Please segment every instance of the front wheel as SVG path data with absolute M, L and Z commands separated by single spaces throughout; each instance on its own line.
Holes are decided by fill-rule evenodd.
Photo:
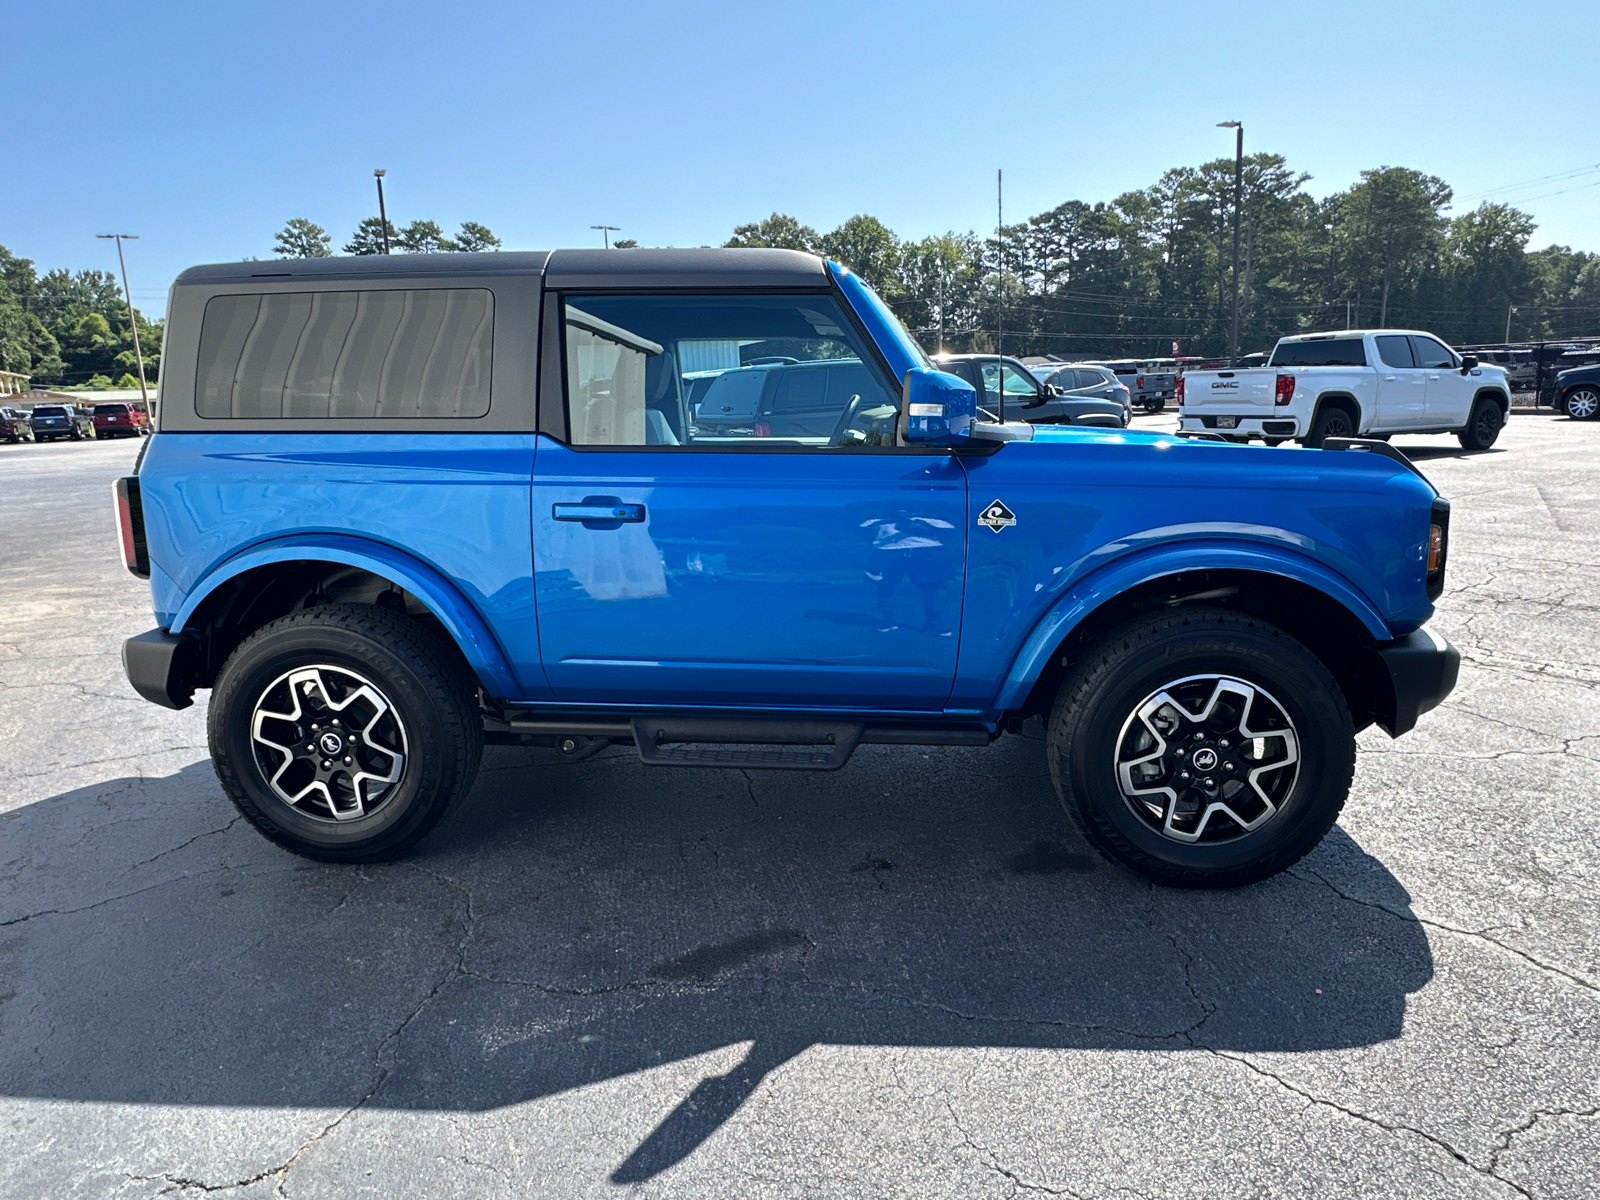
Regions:
M 1352 718 L 1340 688 L 1319 660 L 1284 632 L 1251 617 L 1220 609 L 1192 608 L 1132 622 L 1102 639 L 1075 666 L 1059 694 L 1049 721 L 1048 758 L 1057 795 L 1089 842 L 1111 860 L 1159 883 L 1190 887 L 1232 887 L 1261 880 L 1293 864 L 1321 840 L 1341 812 L 1353 778 L 1355 748 Z
M 295 613 L 268 624 L 245 640 L 223 666 L 211 698 L 208 722 L 209 743 L 218 778 L 239 811 L 265 836 L 297 854 L 327 861 L 371 861 L 398 856 L 420 841 L 471 787 L 483 746 L 482 722 L 470 673 L 430 631 L 410 619 L 371 605 L 334 604 Z
M 1564 398 L 1563 406 L 1567 415 L 1573 420 L 1591 420 L 1600 415 L 1600 390 L 1590 387 L 1580 387 L 1568 393 Z
M 1500 405 L 1490 398 L 1484 397 L 1477 400 L 1474 404 L 1466 427 L 1458 433 L 1458 441 L 1463 448 L 1472 451 L 1481 451 L 1489 449 L 1497 439 L 1503 426 L 1504 420 Z

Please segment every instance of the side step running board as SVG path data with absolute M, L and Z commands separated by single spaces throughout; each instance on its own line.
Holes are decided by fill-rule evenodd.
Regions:
M 647 717 L 631 721 L 634 740 L 642 761 L 652 765 L 758 769 L 837 770 L 847 763 L 865 731 L 862 722 L 830 722 L 698 719 Z

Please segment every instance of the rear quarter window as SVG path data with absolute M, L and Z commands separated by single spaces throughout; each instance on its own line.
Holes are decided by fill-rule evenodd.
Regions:
M 1363 366 L 1367 365 L 1363 338 L 1336 338 L 1301 342 L 1281 343 L 1275 348 L 1269 366 Z
M 196 378 L 195 411 L 201 418 L 327 418 L 480 418 L 489 412 L 494 310 L 493 293 L 481 287 L 216 295 L 206 305 L 201 331 Z

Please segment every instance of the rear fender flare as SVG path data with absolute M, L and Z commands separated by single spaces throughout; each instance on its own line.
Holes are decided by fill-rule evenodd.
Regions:
M 1123 558 L 1080 579 L 1044 614 L 1020 649 L 1003 684 L 995 706 L 999 712 L 1019 708 L 1065 638 L 1092 612 L 1122 593 L 1152 580 L 1186 571 L 1207 570 L 1245 570 L 1281 576 L 1315 587 L 1348 609 L 1378 642 L 1389 642 L 1394 636 L 1376 607 L 1346 579 L 1309 558 L 1281 548 L 1267 549 L 1253 544 L 1214 542 L 1189 542 L 1180 547 L 1156 549 Z
M 308 561 L 360 568 L 389 581 L 413 595 L 440 620 L 487 691 L 498 698 L 519 695 L 519 689 L 506 656 L 480 614 L 460 591 L 434 568 L 390 546 L 367 539 L 337 535 L 308 535 L 278 539 L 259 545 L 222 562 L 194 587 L 173 619 L 169 632 L 181 635 L 202 603 L 219 587 L 249 570 L 279 562 Z

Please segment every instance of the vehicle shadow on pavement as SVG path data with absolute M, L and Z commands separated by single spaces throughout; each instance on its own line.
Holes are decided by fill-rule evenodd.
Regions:
M 64 794 L 4 815 L 0 838 L 0 1095 L 153 1104 L 476 1110 L 512 1105 L 743 1044 L 744 1060 L 672 1104 L 611 1178 L 642 1181 L 689 1156 L 783 1063 L 814 1045 L 1307 1051 L 1372 1044 L 1400 1035 L 1408 996 L 1433 976 L 1432 954 L 1398 881 L 1338 829 L 1295 871 L 1251 888 L 1217 893 L 1158 890 L 1100 861 L 1071 831 L 1050 789 L 1038 739 L 1014 736 L 985 751 L 865 747 L 844 771 L 828 775 L 647 769 L 618 747 L 578 765 L 539 751 L 495 748 L 465 805 L 407 861 L 362 867 L 308 863 L 276 849 L 233 815 L 204 761 L 168 778 L 125 779 Z

